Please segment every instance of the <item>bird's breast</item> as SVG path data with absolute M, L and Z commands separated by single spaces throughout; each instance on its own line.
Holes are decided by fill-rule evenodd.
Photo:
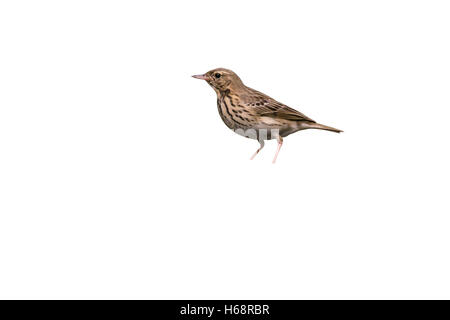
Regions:
M 254 120 L 250 113 L 235 99 L 227 95 L 223 95 L 218 97 L 217 104 L 219 113 L 224 123 L 231 129 L 236 129 L 241 128 L 243 129 L 251 127 L 254 122 Z
M 260 122 L 258 117 L 253 113 L 251 108 L 239 103 L 239 99 L 227 95 L 218 96 L 217 105 L 219 114 L 225 125 L 239 135 L 258 140 L 265 140 L 274 139 L 275 137 L 273 132 L 277 130 L 277 126 L 275 123 L 265 124 Z

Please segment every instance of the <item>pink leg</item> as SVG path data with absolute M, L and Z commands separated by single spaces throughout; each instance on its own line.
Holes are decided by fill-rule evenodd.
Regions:
M 281 136 L 279 136 L 277 137 L 278 145 L 277 150 L 273 160 L 272 163 L 275 164 L 277 159 L 277 157 L 283 143 L 283 140 Z
M 260 142 L 260 148 L 258 149 L 257 150 L 252 156 L 250 159 L 251 160 L 253 160 L 255 157 L 260 151 L 264 146 L 264 141 L 262 140 L 258 142 Z

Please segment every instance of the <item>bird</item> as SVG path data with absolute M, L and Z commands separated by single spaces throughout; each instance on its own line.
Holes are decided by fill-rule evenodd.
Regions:
M 219 114 L 225 125 L 236 133 L 245 137 L 257 140 L 261 145 L 250 158 L 252 161 L 258 153 L 263 149 L 265 140 L 277 139 L 278 144 L 277 149 L 274 157 L 272 163 L 276 163 L 279 152 L 283 143 L 283 138 L 298 131 L 308 129 L 319 129 L 339 133 L 344 131 L 326 125 L 320 124 L 298 111 L 284 104 L 279 102 L 265 94 L 246 86 L 235 72 L 224 68 L 216 68 L 205 73 L 191 76 L 194 78 L 204 80 L 213 88 L 217 96 L 217 106 Z

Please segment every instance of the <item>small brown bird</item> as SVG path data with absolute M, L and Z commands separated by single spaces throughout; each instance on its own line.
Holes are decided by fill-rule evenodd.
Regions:
M 264 146 L 264 140 L 277 139 L 278 145 L 273 161 L 275 163 L 279 152 L 283 142 L 283 138 L 294 132 L 306 129 L 317 129 L 326 130 L 339 133 L 343 131 L 338 129 L 317 123 L 300 112 L 285 105 L 260 92 L 245 86 L 237 74 L 230 70 L 222 68 L 218 68 L 201 75 L 193 75 L 194 78 L 205 80 L 214 90 L 217 95 L 217 104 L 219 113 L 223 121 L 230 129 L 243 136 L 260 141 L 260 146 L 250 159 L 253 159 Z

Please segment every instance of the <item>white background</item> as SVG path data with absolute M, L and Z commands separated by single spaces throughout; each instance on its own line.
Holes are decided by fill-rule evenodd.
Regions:
M 0 12 L 0 298 L 136 298 L 275 299 L 356 298 L 450 298 L 449 136 L 450 102 L 450 9 L 447 1 L 90 1 L 1 1 Z M 259 144 L 232 133 L 222 122 L 217 111 L 215 93 L 206 83 L 189 77 L 216 67 L 231 68 L 249 85 L 321 122 L 344 130 L 342 134 L 311 130 L 297 133 L 286 138 L 276 165 L 270 164 L 277 144 L 271 140 L 253 162 L 248 159 Z

